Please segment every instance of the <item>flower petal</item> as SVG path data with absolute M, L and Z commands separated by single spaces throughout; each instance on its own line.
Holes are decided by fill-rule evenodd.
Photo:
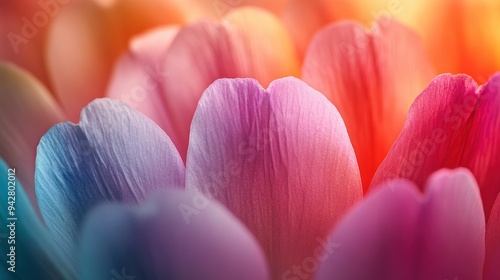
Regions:
M 192 124 L 186 171 L 188 188 L 195 188 L 221 201 L 253 232 L 264 248 L 271 263 L 274 278 L 279 277 L 288 269 L 312 253 L 316 243 L 315 238 L 325 236 L 335 223 L 362 195 L 359 172 L 354 153 L 342 120 L 335 108 L 328 100 L 301 81 L 291 77 L 273 81 L 266 92 L 254 79 L 222 79 L 217 81 L 206 90 L 199 104 Z
M 131 43 L 129 52 L 121 58 L 117 65 L 109 86 L 107 92 L 106 96 L 120 100 L 132 107 L 142 112 L 151 119 L 166 132 L 172 132 L 173 128 L 172 120 L 168 116 L 163 95 L 163 91 L 162 82 L 168 73 L 163 72 L 161 68 L 161 62 L 164 61 L 166 53 L 175 36 L 180 28 L 172 26 L 155 30 L 138 37 Z M 175 134 L 169 133 L 169 136 L 173 143 L 177 143 Z
M 267 85 L 275 78 L 291 75 L 298 74 L 299 63 L 292 44 L 284 28 L 276 18 L 266 12 L 252 8 L 245 8 L 236 10 L 227 15 L 223 23 L 199 22 L 184 27 L 173 41 L 164 58 L 159 57 L 154 63 L 147 66 L 157 70 L 159 62 L 164 64 L 159 70 L 162 80 L 161 87 L 162 91 L 149 91 L 142 101 L 138 102 L 137 109 L 156 120 L 163 118 L 159 123 L 173 140 L 182 157 L 185 158 L 187 150 L 189 137 L 189 130 L 196 106 L 204 90 L 218 78 L 252 77 Z M 155 107 L 142 105 L 141 102 L 145 104 L 156 103 Z
M 11 165 L 18 168 L 18 177 L 25 187 L 27 195 L 36 207 L 36 201 L 34 187 L 34 180 L 36 148 L 42 136 L 50 127 L 64 119 L 61 110 L 45 87 L 31 75 L 10 63 L 0 62 L 0 156 Z
M 44 60 L 45 46 L 48 28 L 52 20 L 65 6 L 64 1 L 50 0 L 39 1 L 27 0 L 21 0 L 17 1 L 3 1 L 1 5 L 0 14 L 0 61 L 8 61 L 15 64 L 35 76 L 44 86 L 49 87 L 50 85 Z
M 95 98 L 103 97 L 112 71 L 113 64 L 126 49 L 130 38 L 144 31 L 161 25 L 184 22 L 183 15 L 174 1 L 152 0 L 139 1 L 131 0 L 114 1 L 111 5 L 100 5 L 92 1 L 79 1 L 68 7 L 55 18 L 48 40 L 47 51 L 47 57 L 48 71 L 56 92 L 71 121 L 77 121 L 81 109 Z
M 167 74 L 161 69 L 169 46 L 179 30 L 178 26 L 172 26 L 154 30 L 144 35 L 138 37 L 132 41 L 129 52 L 117 63 L 114 74 L 107 91 L 107 96 L 113 98 L 118 99 L 147 115 L 166 132 L 172 132 L 173 128 L 172 120 L 169 118 L 165 109 L 162 83 Z M 169 136 L 174 143 L 177 143 L 175 134 L 169 133 Z
M 17 181 L 16 177 L 21 168 L 9 168 L 4 161 L 0 158 L 0 181 L 2 188 L 0 195 L 1 206 L 0 213 L 0 217 L 2 221 L 2 226 L 0 229 L 0 273 L 1 279 L 14 279 L 25 280 L 38 279 L 42 280 L 61 279 L 69 280 L 76 279 L 74 268 L 69 265 L 61 255 L 46 229 L 42 225 L 21 184 Z M 13 255 L 13 262 L 9 263 L 11 259 Z
M 407 178 L 421 185 L 432 172 L 444 167 L 448 168 L 467 167 L 474 174 L 480 188 L 487 219 L 500 189 L 500 178 L 495 174 L 500 164 L 500 119 L 496 113 L 500 110 L 500 74 L 496 74 L 486 85 L 479 87 L 470 77 L 463 75 L 442 75 L 435 78 L 432 82 L 420 95 L 412 106 L 404 129 L 378 170 L 372 182 L 373 187 L 393 178 Z
M 421 197 L 413 183 L 402 181 L 392 181 L 367 197 L 366 201 L 350 212 L 331 234 L 330 241 L 339 244 L 338 249 L 331 252 L 324 252 L 316 279 L 382 279 L 386 280 L 397 279 L 464 279 L 477 280 L 481 279 L 484 256 L 484 215 L 477 185 L 471 173 L 464 169 L 452 171 L 439 171 L 430 178 L 425 195 Z
M 486 250 L 484 272 L 484 280 L 495 280 L 500 278 L 500 194 L 496 200 L 489 218 L 486 230 Z
M 105 201 L 122 201 L 132 204 L 136 204 L 153 191 L 167 187 L 184 188 L 184 166 L 180 157 L 168 136 L 148 118 L 118 101 L 109 99 L 101 99 L 91 103 L 83 110 L 80 124 L 61 123 L 52 128 L 41 140 L 38 150 L 36 165 L 36 190 L 40 209 L 47 226 L 63 249 L 66 257 L 74 262 L 75 244 L 83 217 L 93 206 Z
M 414 99 L 433 77 L 432 67 L 426 57 L 422 46 L 416 35 L 409 29 L 394 21 L 385 21 L 379 20 L 374 25 L 371 32 L 367 33 L 363 27 L 355 23 L 347 22 L 332 25 L 318 33 L 311 45 L 306 56 L 303 69 L 303 80 L 313 87 L 326 95 L 337 107 L 345 122 L 356 153 L 362 176 L 364 190 L 366 191 L 373 175 L 401 131 L 409 108 Z
M 158 195 L 138 210 L 116 205 L 101 207 L 91 215 L 85 227 L 82 245 L 82 280 L 107 279 L 116 275 L 132 277 L 139 279 L 206 279 L 230 280 L 234 279 L 263 280 L 270 279 L 265 257 L 256 240 L 244 226 L 222 206 L 197 194 L 189 194 L 178 191 L 171 190 Z

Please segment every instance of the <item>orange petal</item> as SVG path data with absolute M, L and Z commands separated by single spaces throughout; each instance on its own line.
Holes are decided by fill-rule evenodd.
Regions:
M 36 148 L 41 138 L 49 128 L 55 124 L 64 120 L 64 116 L 53 98 L 43 85 L 28 73 L 9 63 L 0 63 L 0 157 L 4 159 L 9 165 L 16 168 L 16 173 L 31 201 L 36 205 L 36 201 L 34 189 L 34 179 Z
M 345 122 L 356 153 L 362 176 L 365 192 L 373 175 L 402 129 L 409 108 L 414 99 L 433 77 L 433 70 L 426 57 L 418 37 L 409 29 L 394 21 L 384 21 L 378 20 L 369 34 L 362 26 L 349 22 L 335 24 L 321 31 L 312 42 L 305 59 L 303 69 L 303 80 L 327 96 L 339 110 Z
M 2 1 L 0 12 L 0 60 L 6 60 L 14 63 L 30 72 L 46 86 L 50 86 L 44 59 L 45 43 L 48 27 L 54 17 L 58 15 L 62 8 L 65 6 L 64 1 L 50 0 L 39 1 L 27 0 L 19 0 L 15 1 Z
M 79 2 L 63 11 L 56 20 L 49 36 L 47 56 L 49 74 L 59 98 L 72 121 L 77 121 L 81 109 L 93 99 L 104 96 L 106 86 L 111 74 L 113 64 L 127 47 L 130 37 L 156 26 L 184 21 L 182 14 L 177 6 L 170 1 L 154 0 L 139 1 L 131 0 L 122 0 L 106 5 L 98 4 L 92 1 Z
M 274 0 L 272 1 L 266 0 L 194 0 L 180 0 L 179 2 L 188 13 L 189 20 L 199 19 L 200 18 L 221 19 L 234 10 L 245 7 L 256 7 L 261 8 L 276 14 L 276 15 L 280 15 L 284 7 L 287 0 Z

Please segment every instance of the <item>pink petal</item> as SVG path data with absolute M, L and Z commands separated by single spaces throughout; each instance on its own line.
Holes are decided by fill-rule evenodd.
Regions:
M 477 280 L 481 279 L 484 256 L 484 215 L 477 185 L 471 173 L 463 168 L 453 171 L 439 171 L 430 178 L 425 195 L 422 197 L 412 183 L 405 181 L 392 181 L 372 194 L 360 205 L 348 214 L 332 233 L 329 242 L 337 245 L 337 250 L 324 251 L 316 279 L 371 279 L 389 280 L 404 279 L 426 280 L 439 279 L 460 279 Z
M 484 280 L 495 280 L 500 279 L 500 194 L 496 200 L 487 224 L 486 233 L 486 250 L 484 272 Z
M 345 122 L 356 153 L 361 172 L 365 192 L 375 172 L 401 131 L 409 108 L 414 99 L 434 76 L 431 65 L 417 36 L 410 30 L 397 22 L 378 20 L 374 25 L 371 31 L 367 32 L 362 26 L 351 22 L 345 22 L 332 25 L 324 29 L 317 34 L 310 46 L 304 61 L 303 72 L 304 81 L 327 96 L 339 110 Z
M 373 187 L 393 178 L 407 178 L 421 185 L 432 172 L 444 167 L 448 168 L 465 167 L 471 170 L 477 180 L 481 191 L 486 217 L 488 217 L 494 202 L 500 190 L 500 178 L 496 173 L 500 165 L 500 119 L 496 113 L 500 110 L 500 74 L 496 74 L 486 85 L 479 87 L 470 77 L 463 75 L 454 76 L 450 75 L 443 75 L 436 77 L 420 95 L 412 106 L 407 120 L 404 129 L 375 175 L 372 183 Z
M 117 64 L 114 73 L 107 91 L 107 96 L 113 98 L 120 100 L 132 107 L 144 113 L 165 131 L 172 132 L 173 128 L 172 122 L 165 109 L 163 94 L 163 79 L 169 74 L 163 71 L 162 66 L 168 49 L 180 28 L 176 26 L 158 29 L 138 37 L 130 43 L 129 52 L 123 56 Z M 172 141 L 176 144 L 178 141 L 174 133 L 169 133 Z
M 189 130 L 196 106 L 204 90 L 218 78 L 250 77 L 256 79 L 261 83 L 267 85 L 273 80 L 280 77 L 298 74 L 299 63 L 291 41 L 281 23 L 274 17 L 266 12 L 255 9 L 247 8 L 236 10 L 227 15 L 221 24 L 206 22 L 195 23 L 182 29 L 174 40 L 165 57 L 162 72 L 166 74 L 162 84 L 163 95 L 159 97 L 150 97 L 163 99 L 161 111 L 168 113 L 168 119 L 162 122 L 172 122 L 173 128 L 169 129 L 165 125 L 167 134 L 171 137 L 183 158 L 186 156 L 189 136 Z M 149 115 L 158 113 L 142 111 Z
M 63 121 L 65 117 L 56 102 L 44 86 L 31 75 L 14 65 L 7 63 L 0 63 L 0 158 L 3 158 L 10 166 L 18 168 L 16 174 L 23 185 L 28 196 L 32 202 L 36 205 L 34 186 L 35 159 L 37 146 L 41 138 L 47 131 L 51 127 L 57 123 Z
M 341 117 L 333 105 L 323 96 L 299 80 L 291 77 L 274 81 L 266 91 L 253 79 L 222 79 L 217 81 L 206 90 L 199 104 L 193 120 L 186 170 L 187 189 L 198 189 L 222 202 L 252 231 L 266 251 L 275 279 L 312 254 L 319 241 L 315 239 L 324 237 L 336 222 L 362 195 L 359 172 L 354 153 Z

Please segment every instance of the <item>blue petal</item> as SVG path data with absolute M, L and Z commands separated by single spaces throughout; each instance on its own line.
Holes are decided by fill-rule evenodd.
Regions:
M 120 201 L 132 204 L 140 203 L 151 191 L 169 187 L 184 188 L 184 165 L 176 149 L 166 134 L 147 117 L 118 101 L 109 99 L 99 99 L 88 105 L 82 112 L 80 124 L 62 123 L 52 128 L 42 139 L 38 148 L 35 179 L 35 186 L 40 210 L 47 226 L 62 249 L 65 255 L 72 263 L 76 263 L 76 246 L 82 221 L 87 212 L 94 206 L 107 201 Z
M 75 274 L 66 261 L 61 256 L 47 231 L 42 225 L 28 198 L 22 187 L 15 177 L 8 174 L 18 173 L 18 169 L 13 172 L 0 158 L 0 184 L 1 188 L 0 195 L 0 217 L 1 221 L 0 234 L 0 279 L 23 279 L 30 280 L 35 279 L 40 280 L 65 279 L 63 280 L 76 279 Z M 15 257 L 14 262 L 8 263 L 12 258 L 8 254 Z M 13 223 L 15 227 L 8 228 L 6 225 Z M 9 192 L 9 188 L 13 192 Z M 8 206 L 12 206 L 11 210 Z
M 155 198 L 138 209 L 117 205 L 107 205 L 99 208 L 90 215 L 83 232 L 81 263 L 81 280 L 112 279 L 184 280 L 185 279 L 224 280 L 265 280 L 269 279 L 269 273 L 264 254 L 254 237 L 236 218 L 221 205 L 196 194 L 189 194 L 174 189 L 155 194 Z

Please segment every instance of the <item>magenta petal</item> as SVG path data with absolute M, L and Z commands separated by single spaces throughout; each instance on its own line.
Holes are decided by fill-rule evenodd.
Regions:
M 323 252 L 326 256 L 321 264 L 316 279 L 396 280 L 405 279 L 425 280 L 442 279 L 458 279 L 481 280 L 484 255 L 484 215 L 477 185 L 471 173 L 463 168 L 452 171 L 439 171 L 430 178 L 423 198 L 419 193 L 415 185 L 406 181 L 392 181 L 371 194 L 365 201 L 346 216 L 330 236 L 330 242 L 338 245 L 336 250 Z
M 264 254 L 253 236 L 234 216 L 218 203 L 207 199 L 199 194 L 189 194 L 173 190 L 168 190 L 163 193 L 157 194 L 138 210 L 116 205 L 102 207 L 93 213 L 86 224 L 82 246 L 82 280 L 109 279 L 113 276 L 126 276 L 138 279 L 162 280 L 166 279 L 175 280 L 194 279 L 217 280 L 269 280 L 269 274 Z
M 496 200 L 489 218 L 486 231 L 486 250 L 484 272 L 484 280 L 495 280 L 500 279 L 500 194 Z
M 480 188 L 486 216 L 487 219 L 500 189 L 500 177 L 496 174 L 500 164 L 500 115 L 496 112 L 500 111 L 500 73 L 493 76 L 487 84 L 479 87 L 473 79 L 465 75 L 454 76 L 448 74 L 437 76 L 415 101 L 411 108 L 403 130 L 374 176 L 371 186 L 375 187 L 392 178 L 407 178 L 422 186 L 425 181 L 434 171 L 444 168 L 466 167 L 474 174 Z
M 274 277 L 279 277 L 294 265 L 299 264 L 319 246 L 316 239 L 324 237 L 336 222 L 362 195 L 361 180 L 354 152 L 344 124 L 337 110 L 325 97 L 296 78 L 285 78 L 274 81 L 266 91 L 253 79 L 222 79 L 217 81 L 206 90 L 200 101 L 193 120 L 187 162 L 187 189 L 198 189 L 222 202 L 254 233 L 264 248 L 271 263 Z

